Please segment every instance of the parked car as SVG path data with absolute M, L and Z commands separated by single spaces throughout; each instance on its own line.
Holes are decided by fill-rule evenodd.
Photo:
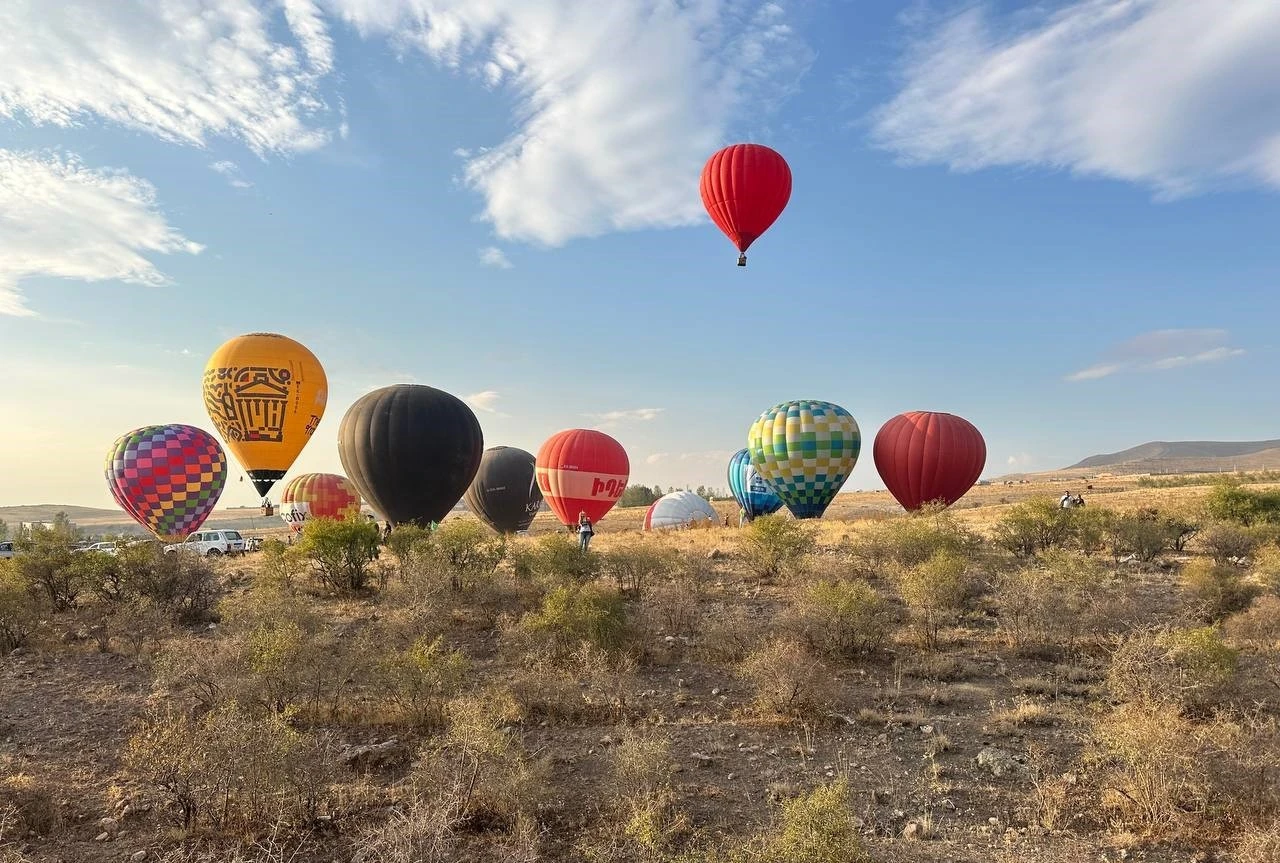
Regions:
M 264 541 L 263 537 L 257 536 L 252 536 L 245 539 L 245 552 L 252 552 L 261 550 L 262 545 Z
M 113 555 L 117 554 L 118 546 L 115 541 L 99 541 L 81 548 L 74 549 L 72 553 L 95 551 Z
M 165 554 L 179 550 L 204 556 L 213 556 L 245 553 L 245 541 L 239 532 L 234 530 L 215 530 L 192 533 L 184 543 L 165 545 L 164 550 Z
M 0 541 L 0 559 L 11 558 L 15 556 L 14 543 L 11 541 Z

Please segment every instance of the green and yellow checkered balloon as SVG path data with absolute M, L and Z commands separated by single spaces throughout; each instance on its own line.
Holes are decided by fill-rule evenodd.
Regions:
M 756 470 L 765 478 L 795 517 L 799 519 L 820 517 L 852 472 L 860 451 L 861 439 L 859 427 L 851 414 L 840 406 L 824 401 L 798 400 L 777 405 L 762 413 L 749 430 L 747 448 Z

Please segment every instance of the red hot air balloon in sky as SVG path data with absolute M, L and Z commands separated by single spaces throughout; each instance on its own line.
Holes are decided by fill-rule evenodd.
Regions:
M 602 519 L 622 495 L 629 477 L 629 459 L 623 447 L 613 438 L 602 432 L 584 429 L 571 429 L 557 433 L 546 440 L 537 453 L 535 467 L 537 482 L 544 498 L 564 525 L 576 524 L 582 511 L 593 523 Z
M 768 147 L 756 144 L 735 144 L 724 148 L 712 155 L 705 164 L 701 175 L 700 190 L 703 203 L 712 220 L 734 243 L 740 252 L 738 266 L 745 266 L 747 248 L 772 225 L 788 203 L 792 182 L 789 166 L 780 154 Z
M 977 480 L 985 466 L 986 448 L 984 440 L 977 428 L 965 419 L 948 413 L 913 411 L 894 416 L 877 433 L 872 450 L 877 470 L 891 493 L 906 510 L 914 510 L 929 502 L 941 500 L 949 507 L 963 496 Z

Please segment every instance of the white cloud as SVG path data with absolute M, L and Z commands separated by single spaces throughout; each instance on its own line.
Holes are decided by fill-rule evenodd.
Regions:
M 703 451 L 681 453 L 679 459 L 685 462 L 718 463 L 726 463 L 733 454 L 733 452 L 728 450 L 707 450 Z
M 682 3 L 642 0 L 568 3 L 560 0 L 324 0 L 364 35 L 387 35 L 402 47 L 418 49 L 444 66 L 472 73 L 490 87 L 505 86 L 516 96 L 515 131 L 502 143 L 466 157 L 462 179 L 485 197 L 484 215 L 502 239 L 560 245 L 572 238 L 607 232 L 696 223 L 706 219 L 696 189 L 700 167 L 744 114 L 757 120 L 794 87 L 814 56 L 794 34 L 779 3 L 756 0 L 692 0 Z
M 242 177 L 239 166 L 235 162 L 228 160 L 221 160 L 210 164 L 210 169 L 223 176 L 233 188 L 244 189 L 250 188 L 254 185 Z
M 508 415 L 497 410 L 495 406 L 500 397 L 498 392 L 490 390 L 484 391 L 464 396 L 463 400 L 475 410 L 493 414 L 499 417 L 507 417 Z
M 646 457 L 645 462 L 646 464 L 651 465 L 661 463 L 669 457 L 669 453 L 662 452 L 664 453 L 655 453 Z
M 482 266 L 503 269 L 511 269 L 513 266 L 501 248 L 490 246 L 479 250 L 479 258 Z
M 1030 466 L 1034 461 L 1034 457 L 1027 453 L 1026 452 L 1009 455 L 1006 460 L 1007 465 L 1012 468 L 1020 468 Z
M 327 142 L 331 133 L 311 123 L 327 111 L 318 90 L 320 79 L 332 69 L 332 52 L 326 29 L 312 0 L 284 0 L 284 17 L 302 49 L 273 38 L 279 5 L 251 0 L 60 0 L 53 2 L 18 1 L 0 4 L 0 117 L 71 127 L 93 116 L 177 142 L 203 146 L 210 135 L 240 139 L 257 153 L 310 150 Z
M 593 413 L 583 415 L 606 423 L 617 423 L 633 421 L 650 421 L 654 419 L 666 409 L 660 408 L 639 408 L 641 409 L 618 410 L 597 414 Z
M 1174 369 L 1191 365 L 1219 361 L 1243 355 L 1244 349 L 1228 345 L 1229 333 L 1224 329 L 1205 328 L 1201 329 L 1164 329 L 1142 334 L 1112 348 L 1100 362 L 1067 375 L 1064 379 L 1071 382 L 1099 379 L 1124 371 L 1154 371 Z
M 1024 12 L 998 20 L 979 7 L 967 10 L 936 26 L 919 40 L 904 61 L 902 90 L 875 114 L 874 138 L 911 162 L 946 164 L 959 171 L 1002 165 L 1036 165 L 1148 184 L 1165 197 L 1202 190 L 1226 182 L 1260 183 L 1280 188 L 1280 53 L 1280 4 L 1270 0 L 1234 0 L 1228 4 L 1195 0 L 1076 0 L 1051 12 Z
M 48 276 L 91 281 L 113 279 L 153 286 L 163 286 L 170 282 L 145 255 L 149 252 L 198 254 L 204 247 L 185 238 L 159 211 L 154 188 L 149 183 L 120 170 L 87 168 L 74 157 L 51 154 L 21 153 L 0 149 L 0 270 L 0 314 L 31 315 L 16 287 L 24 277 Z

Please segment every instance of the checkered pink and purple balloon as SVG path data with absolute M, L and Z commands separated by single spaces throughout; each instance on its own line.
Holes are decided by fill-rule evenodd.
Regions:
M 110 491 L 121 508 L 162 541 L 179 542 L 201 526 L 213 509 L 224 487 L 227 472 L 225 455 L 217 440 L 199 428 L 180 424 L 140 427 L 116 439 L 108 455 L 105 474 Z

